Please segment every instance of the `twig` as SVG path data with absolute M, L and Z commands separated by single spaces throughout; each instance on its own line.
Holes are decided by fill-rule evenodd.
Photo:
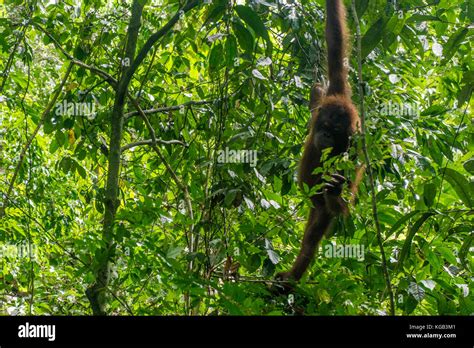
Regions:
M 229 280 L 232 280 L 238 282 L 260 283 L 271 284 L 290 284 L 293 282 L 290 280 L 286 280 L 268 279 L 261 277 L 249 277 L 239 276 L 235 278 L 230 277 Z M 223 275 L 217 274 L 213 274 L 210 278 L 220 279 L 224 280 L 225 279 Z M 305 284 L 309 284 L 313 285 L 320 284 L 320 282 L 312 281 L 307 281 L 303 283 Z
M 179 105 L 164 107 L 156 108 L 154 109 L 142 110 L 144 114 L 148 114 L 161 113 L 170 111 L 179 110 L 183 108 L 195 105 L 202 105 L 211 104 L 219 100 L 217 99 L 215 100 L 209 100 L 193 101 L 189 101 Z M 125 119 L 127 119 L 133 116 L 140 115 L 140 112 L 136 111 L 134 111 L 125 114 Z
M 137 99 L 141 98 L 143 89 L 146 82 L 147 82 L 148 76 L 150 72 L 154 62 L 158 49 L 155 49 L 153 53 L 152 57 L 148 65 L 145 75 L 142 80 L 140 86 L 138 90 L 138 95 L 137 93 L 138 98 Z
M 358 73 L 358 86 L 360 98 L 360 110 L 362 146 L 366 164 L 367 172 L 371 188 L 372 211 L 377 234 L 377 238 L 381 255 L 382 270 L 384 275 L 387 290 L 388 290 L 390 302 L 390 314 L 395 315 L 394 297 L 389 273 L 388 272 L 386 257 L 384 249 L 381 229 L 378 217 L 378 212 L 376 198 L 376 193 L 374 179 L 372 169 L 370 163 L 370 159 L 367 147 L 366 138 L 365 119 L 363 78 L 362 74 L 361 39 L 361 34 L 360 25 L 355 6 L 355 0 L 352 0 L 352 9 L 354 20 L 356 27 L 357 49 Z
M 469 102 L 471 98 L 472 94 L 472 90 L 467 99 L 468 102 L 464 110 L 462 117 L 458 126 L 456 130 L 455 135 L 452 142 L 451 147 L 454 147 L 455 143 L 460 132 L 461 126 L 463 125 L 466 114 L 470 104 Z M 436 208 L 438 207 L 442 191 L 441 187 L 442 188 L 445 177 L 445 173 L 448 166 L 451 160 L 448 157 L 447 161 L 443 169 L 442 168 L 441 182 L 439 186 L 440 188 L 437 199 L 435 207 Z
M 123 79 L 123 83 L 127 85 L 133 76 L 135 72 L 147 55 L 150 50 L 157 41 L 168 33 L 183 15 L 195 7 L 199 5 L 200 0 L 190 0 L 159 30 L 150 36 L 138 53 L 129 69 L 127 70 Z
M 191 221 L 194 221 L 194 217 L 191 200 L 187 186 L 180 180 L 157 146 L 156 147 L 157 141 L 155 132 L 147 117 L 137 101 L 137 100 L 129 96 L 129 100 L 130 99 L 144 121 L 146 126 L 148 129 L 152 138 L 150 144 L 149 144 L 157 154 L 171 175 L 179 189 L 183 191 L 186 208 L 190 217 Z M 191 253 L 194 251 L 194 222 L 190 229 L 188 241 L 189 249 Z
M 65 50 L 55 38 L 45 29 L 37 23 L 33 22 L 33 25 L 46 35 L 53 43 L 63 54 L 68 59 L 74 64 L 96 73 L 103 78 L 116 90 L 118 83 L 116 79 L 112 76 L 106 72 L 96 67 L 87 64 L 75 58 Z
M 24 38 L 27 26 L 23 26 L 22 31 L 20 37 L 19 35 L 14 45 L 11 53 L 8 59 L 3 72 L 1 75 L 3 78 L 2 83 L 0 86 L 0 93 L 2 93 L 6 83 L 9 73 L 10 68 L 13 63 L 15 56 L 15 54 L 20 43 Z
M 138 141 L 136 142 L 127 144 L 121 148 L 121 152 L 123 152 L 126 150 L 133 148 L 137 146 L 146 145 L 152 145 L 156 143 L 167 145 L 176 144 L 178 144 L 186 147 L 188 145 L 178 140 L 169 140 L 155 139 L 155 142 L 152 138 L 147 140 Z

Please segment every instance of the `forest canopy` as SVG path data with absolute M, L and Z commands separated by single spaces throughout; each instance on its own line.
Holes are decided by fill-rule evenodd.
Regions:
M 288 269 L 297 255 L 310 205 L 307 192 L 297 185 L 297 169 L 308 130 L 310 89 L 314 82 L 327 83 L 324 0 L 192 0 L 77 1 L 1 0 L 0 11 L 0 315 L 294 315 L 474 315 L 473 283 L 474 193 L 474 125 L 472 115 L 474 2 L 470 0 L 345 0 L 350 38 L 349 79 L 356 108 L 365 115 L 364 132 L 355 141 L 358 163 L 346 159 L 337 165 L 352 173 L 357 165 L 366 165 L 372 174 L 363 177 L 355 203 L 347 217 L 339 217 L 321 244 L 314 262 L 290 295 L 276 295 L 269 290 L 277 273 Z

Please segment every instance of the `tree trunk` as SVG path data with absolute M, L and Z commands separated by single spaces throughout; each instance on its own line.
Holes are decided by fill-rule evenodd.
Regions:
M 106 289 L 109 283 L 110 262 L 115 253 L 114 234 L 114 222 L 116 213 L 120 203 L 119 196 L 119 177 L 121 161 L 121 142 L 123 134 L 124 110 L 125 98 L 127 94 L 129 83 L 131 79 L 127 77 L 128 71 L 133 63 L 135 53 L 138 34 L 143 8 L 145 4 L 145 0 L 134 0 L 132 7 L 132 12 L 129 24 L 127 36 L 127 45 L 123 62 L 121 78 L 117 87 L 111 119 L 111 126 L 108 165 L 108 171 L 104 203 L 105 209 L 104 216 L 102 237 L 103 247 L 98 262 L 95 282 L 86 291 L 94 315 L 106 315 L 105 306 L 105 299 Z

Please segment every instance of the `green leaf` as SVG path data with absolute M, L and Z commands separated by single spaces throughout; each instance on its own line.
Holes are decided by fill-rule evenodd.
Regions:
M 468 254 L 471 246 L 474 240 L 474 233 L 471 233 L 465 240 L 459 251 L 459 255 L 460 261 L 464 268 L 468 269 L 467 256 Z
M 283 196 L 287 194 L 291 190 L 292 184 L 290 177 L 288 175 L 284 175 L 286 176 L 283 176 L 282 180 L 281 195 Z
M 418 304 L 418 301 L 412 296 L 408 296 L 407 300 L 405 302 L 405 310 L 406 314 L 411 314 L 416 308 Z
M 391 235 L 404 225 L 408 220 L 419 213 L 419 210 L 416 210 L 404 215 L 394 224 L 389 232 L 388 231 L 387 237 Z
M 427 212 L 422 215 L 414 224 L 409 231 L 406 239 L 401 251 L 400 256 L 398 262 L 398 267 L 402 266 L 405 259 L 409 256 L 411 247 L 412 241 L 416 233 L 427 219 L 431 216 L 435 214 L 431 212 Z
M 166 255 L 166 258 L 171 259 L 175 259 L 181 254 L 184 249 L 182 246 L 173 246 L 169 248 Z
M 474 23 L 474 0 L 468 0 L 467 5 L 467 15 L 472 24 L 473 21 Z
M 50 144 L 49 148 L 49 152 L 52 153 L 56 152 L 59 147 L 59 145 L 57 141 L 55 140 L 57 139 L 53 139 Z
M 77 162 L 75 162 L 75 166 L 80 176 L 84 179 L 86 179 L 86 170 Z
M 267 43 L 267 54 L 270 53 L 271 56 L 272 44 L 267 30 L 263 22 L 258 15 L 253 9 L 247 6 L 239 5 L 235 7 L 235 8 L 240 18 L 252 28 L 256 34 L 264 39 Z
M 143 173 L 143 169 L 142 167 L 138 165 L 134 165 L 133 168 L 133 172 L 136 178 L 140 181 L 142 181 L 145 177 Z
M 212 21 L 216 22 L 221 18 L 224 13 L 226 8 L 225 6 L 221 4 L 217 4 L 213 9 L 209 11 L 209 14 L 204 22 L 204 24 L 205 24 L 212 20 Z
M 247 270 L 251 273 L 255 272 L 260 266 L 261 264 L 261 258 L 259 254 L 253 254 L 249 256 L 247 260 L 246 265 Z
M 442 165 L 443 157 L 442 151 L 441 150 L 437 143 L 439 142 L 436 139 L 432 138 L 431 137 L 428 141 L 428 149 L 432 158 L 438 165 Z
M 474 174 L 474 159 L 471 159 L 467 161 L 463 164 L 464 169 L 471 174 Z
M 361 42 L 362 46 L 361 55 L 363 60 L 369 55 L 382 39 L 384 33 L 384 29 L 387 21 L 383 18 L 379 18 L 371 27 L 362 38 Z
M 269 276 L 273 275 L 275 268 L 275 264 L 268 258 L 266 258 L 263 263 L 263 265 L 262 272 L 265 277 L 269 277 Z
M 468 32 L 468 28 L 460 28 L 449 38 L 447 42 L 444 46 L 444 58 L 441 64 L 445 64 L 448 60 L 449 61 L 459 48 L 466 36 Z
M 224 201 L 224 205 L 227 207 L 230 207 L 234 201 L 236 197 L 238 190 L 234 189 L 232 189 L 228 191 L 227 190 Z
M 366 11 L 368 6 L 369 0 L 356 0 L 355 7 L 356 5 L 356 10 L 358 18 L 361 18 Z
M 458 103 L 458 107 L 459 107 L 463 106 L 465 102 L 467 102 L 470 97 L 472 93 L 473 87 L 472 83 L 468 83 L 468 84 L 463 85 L 457 96 Z
M 68 118 L 66 119 L 65 119 L 63 123 L 63 127 L 67 129 L 71 129 L 74 126 L 75 120 L 74 118 Z
M 254 47 L 254 37 L 252 33 L 239 21 L 235 21 L 233 24 L 233 29 L 239 43 L 239 46 L 242 47 L 244 51 L 248 52 L 252 52 Z
M 421 54 L 423 54 L 424 50 L 423 46 L 418 36 L 416 31 L 414 29 L 407 25 L 405 25 L 402 30 L 400 34 L 400 36 L 402 39 L 404 43 L 410 50 L 414 50 L 416 49 Z
M 210 71 L 214 71 L 218 69 L 222 65 L 223 61 L 222 62 L 223 54 L 223 49 L 222 44 L 218 41 L 213 47 L 210 53 L 209 62 L 209 69 Z
M 445 177 L 446 179 L 454 189 L 458 196 L 467 207 L 472 208 L 474 205 L 474 183 L 468 181 L 463 175 L 456 171 L 450 168 L 445 168 Z
M 450 264 L 455 265 L 457 264 L 457 262 L 456 258 L 453 253 L 452 250 L 446 247 L 437 247 L 436 250 L 437 251 L 443 256 L 445 260 L 449 262 Z
M 226 64 L 229 68 L 230 67 L 234 66 L 234 61 L 237 56 L 237 43 L 236 39 L 234 35 L 229 35 L 226 40 L 225 46 L 226 58 Z
M 69 156 L 64 156 L 66 157 L 63 157 L 59 164 L 59 166 L 62 170 L 64 173 L 68 173 L 71 169 L 73 164 L 73 162 Z
M 433 274 L 437 272 L 441 269 L 441 262 L 438 256 L 431 250 L 431 246 L 430 245 L 424 252 L 425 256 L 428 261 L 430 265 L 433 269 Z
M 55 138 L 59 146 L 63 146 L 66 142 L 66 136 L 62 131 L 58 130 L 55 134 Z
M 254 30 L 256 34 L 262 37 L 268 36 L 268 34 L 264 24 L 258 15 L 253 9 L 247 6 L 241 5 L 237 5 L 235 8 L 240 18 L 245 22 Z
M 433 205 L 436 195 L 437 191 L 436 186 L 434 183 L 428 183 L 424 185 L 424 191 L 423 196 L 424 202 L 427 207 L 431 207 Z
M 439 105 L 431 105 L 428 109 L 425 110 L 419 115 L 424 116 L 435 116 L 440 115 L 448 111 L 447 109 Z

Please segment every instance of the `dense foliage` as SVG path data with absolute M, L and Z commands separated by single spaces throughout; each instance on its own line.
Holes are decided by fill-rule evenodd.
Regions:
M 474 126 L 469 109 L 474 79 L 472 50 L 474 2 L 462 0 L 357 0 L 354 4 L 362 32 L 361 51 L 357 52 L 353 6 L 346 1 L 351 38 L 350 80 L 356 105 L 362 105 L 359 83 L 363 83 L 367 148 L 374 176 L 375 202 L 367 175 L 360 188 L 358 200 L 349 218 L 338 220 L 306 277 L 291 296 L 270 295 L 267 284 L 277 272 L 290 268 L 298 250 L 309 206 L 307 195 L 296 186 L 296 171 L 307 129 L 309 88 L 313 82 L 325 80 L 324 2 L 320 0 L 237 1 L 209 0 L 180 13 L 183 2 L 154 0 L 145 4 L 136 43 L 136 52 L 177 13 L 178 19 L 152 46 L 130 81 L 124 107 L 123 134 L 114 140 L 122 147 L 118 188 L 119 204 L 109 240 L 104 230 L 107 224 L 109 155 L 115 135 L 112 125 L 117 104 L 117 84 L 131 63 L 126 54 L 131 42 L 132 2 L 4 0 L 0 8 L 0 164 L 2 201 L 0 211 L 0 314 L 92 314 L 86 291 L 109 260 L 111 274 L 106 293 L 105 309 L 108 314 L 152 315 L 187 314 L 273 315 L 298 313 L 324 315 L 390 314 L 390 294 L 383 271 L 390 276 L 396 314 L 463 315 L 474 314 L 472 241 L 474 228 Z M 218 157 L 227 150 L 256 151 L 256 163 L 238 163 Z M 341 246 L 357 246 L 363 257 L 338 257 L 327 252 Z M 383 264 L 376 226 L 378 221 L 387 263 Z M 363 60 L 362 81 L 357 80 L 358 52 Z

